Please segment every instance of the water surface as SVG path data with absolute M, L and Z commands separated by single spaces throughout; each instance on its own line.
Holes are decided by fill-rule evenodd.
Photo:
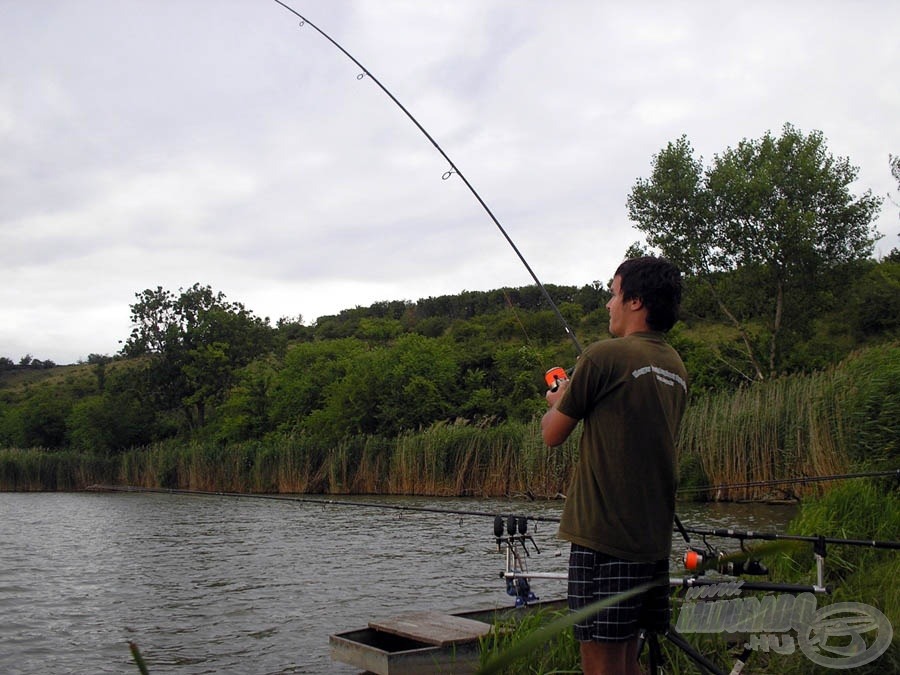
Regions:
M 493 522 L 489 518 L 231 497 L 146 493 L 0 493 L 0 673 L 137 673 L 126 642 L 137 642 L 152 674 L 249 673 L 354 673 L 355 669 L 329 660 L 328 635 L 365 626 L 370 619 L 407 611 L 431 609 L 448 612 L 513 604 L 499 575 L 504 563 L 493 537 Z M 680 506 L 680 516 L 686 525 L 781 531 L 794 513 L 793 508 L 750 505 Z M 352 501 L 373 501 L 415 507 L 558 516 L 562 503 L 494 500 L 353 497 Z M 531 571 L 564 571 L 568 545 L 555 537 L 555 524 L 530 525 L 543 554 L 529 558 Z M 534 581 L 534 590 L 544 599 L 564 596 L 562 581 Z

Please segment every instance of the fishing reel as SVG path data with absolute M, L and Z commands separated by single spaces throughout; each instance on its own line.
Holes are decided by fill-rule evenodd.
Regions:
M 554 392 L 558 390 L 561 382 L 568 380 L 568 374 L 565 369 L 557 366 L 550 369 L 545 373 L 545 381 L 551 392 Z
M 728 560 L 729 554 L 725 549 L 716 549 L 709 545 L 704 538 L 705 550 L 694 547 L 689 547 L 683 557 L 683 564 L 686 569 L 699 575 L 703 574 L 706 570 L 711 568 L 724 575 L 735 576 L 747 575 L 756 576 L 768 576 L 768 568 L 760 560 L 749 557 L 744 560 Z M 740 548 L 742 552 L 749 555 L 748 551 L 741 540 Z

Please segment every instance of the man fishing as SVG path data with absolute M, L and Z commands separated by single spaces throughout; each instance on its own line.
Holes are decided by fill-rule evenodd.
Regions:
M 570 378 L 545 394 L 549 408 L 541 421 L 542 439 L 550 446 L 558 446 L 568 438 L 580 420 L 584 420 L 578 462 L 562 516 L 559 535 L 570 542 L 568 601 L 571 611 L 653 581 L 652 589 L 605 609 L 574 628 L 585 674 L 638 674 L 638 630 L 665 631 L 669 622 L 668 560 L 671 547 L 676 486 L 676 436 L 687 402 L 686 370 L 677 352 L 666 342 L 664 335 L 677 320 L 682 291 L 681 272 L 664 258 L 644 257 L 625 261 L 616 270 L 607 307 L 610 332 L 615 339 L 596 342 L 583 352 Z

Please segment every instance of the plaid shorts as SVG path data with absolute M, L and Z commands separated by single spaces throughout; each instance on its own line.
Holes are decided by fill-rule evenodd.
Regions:
M 598 614 L 574 626 L 574 637 L 579 641 L 618 642 L 635 638 L 641 628 L 656 632 L 663 632 L 667 629 L 670 617 L 669 598 L 669 559 L 652 562 L 637 562 L 624 560 L 572 543 L 569 562 L 568 593 L 569 610 L 576 611 L 592 603 L 657 579 L 659 584 L 643 593 L 601 610 Z

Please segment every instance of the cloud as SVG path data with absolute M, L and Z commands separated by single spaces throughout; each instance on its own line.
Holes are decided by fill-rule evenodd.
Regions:
M 359 304 L 532 283 L 526 271 L 458 175 L 442 181 L 449 164 L 383 92 L 335 47 L 275 3 L 164 3 L 88 0 L 82 3 L 6 3 L 0 11 L 0 353 L 15 359 L 26 353 L 64 363 L 113 350 L 128 333 L 128 306 L 142 289 L 210 284 L 259 315 L 316 317 Z M 824 133 L 831 151 L 860 167 L 859 191 L 896 192 L 887 167 L 887 152 L 898 153 L 896 127 L 900 104 L 896 80 L 898 7 L 888 3 L 756 3 L 737 8 L 708 2 L 687 5 L 489 0 L 447 2 L 304 0 L 294 5 L 359 59 L 425 127 L 484 199 L 543 282 L 583 284 L 606 279 L 637 234 L 626 218 L 625 199 L 636 178 L 648 174 L 652 154 L 685 133 L 703 158 L 788 123 Z M 878 222 L 886 235 L 899 229 L 892 210 Z

